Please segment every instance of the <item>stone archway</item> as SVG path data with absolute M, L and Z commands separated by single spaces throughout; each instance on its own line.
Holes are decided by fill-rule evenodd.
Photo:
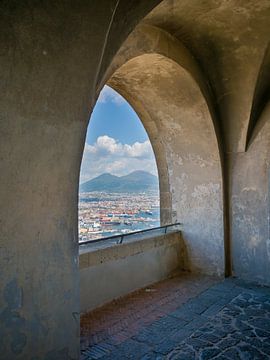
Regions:
M 164 185 L 168 198 L 168 215 L 185 223 L 184 234 L 195 269 L 222 273 L 222 181 L 218 148 L 222 149 L 226 170 L 225 216 L 229 225 L 234 221 L 230 235 L 237 263 L 236 274 L 265 283 L 269 282 L 267 247 L 263 245 L 267 224 L 260 221 L 250 210 L 259 208 L 265 217 L 267 206 L 265 191 L 269 178 L 266 174 L 269 169 L 265 126 L 260 132 L 261 125 L 267 124 L 269 57 L 265 52 L 269 39 L 270 2 L 252 0 L 239 4 L 234 1 L 177 1 L 165 0 L 150 13 L 160 0 L 125 1 L 111 0 L 29 2 L 5 1 L 0 3 L 1 27 L 1 117 L 0 121 L 1 141 L 1 245 L 0 252 L 2 269 L 0 273 L 2 293 L 0 304 L 5 317 L 1 324 L 2 343 L 1 352 L 11 358 L 43 358 L 62 357 L 77 358 L 79 353 L 78 328 L 79 297 L 78 274 L 77 199 L 80 164 L 88 119 L 99 90 L 112 77 L 111 83 L 128 96 L 135 109 L 141 107 L 149 119 L 149 125 L 163 136 L 160 142 L 164 156 L 164 170 L 168 165 L 168 180 Z M 133 32 L 134 40 L 131 47 L 125 46 L 114 56 L 134 27 L 144 18 L 147 36 L 142 43 Z M 147 71 L 159 71 L 164 74 L 171 70 L 162 91 L 158 75 L 147 78 Z M 243 230 L 253 223 L 259 235 L 250 241 Z M 250 174 L 255 169 L 263 175 L 259 185 Z M 145 54 L 155 55 L 144 69 Z M 189 134 L 193 134 L 194 152 L 189 148 Z M 134 65 L 134 73 L 124 74 L 125 67 Z M 245 155 L 247 135 L 250 150 Z M 14 312 L 19 326 L 14 327 L 13 319 Z M 169 105 L 171 113 L 167 114 L 165 104 Z M 253 265 L 259 263 L 260 267 L 253 271 Z M 163 108 L 157 108 L 156 103 L 163 103 Z M 240 254 L 246 263 L 240 264 Z M 139 63 L 142 75 L 137 71 Z M 130 87 L 125 89 L 125 80 Z M 153 60 L 157 65 L 152 69 Z
M 108 81 L 109 85 L 126 97 L 139 115 L 147 131 L 155 153 L 161 182 L 161 217 L 163 222 L 178 221 L 183 223 L 183 232 L 188 251 L 188 265 L 191 270 L 220 275 L 224 274 L 224 247 L 222 175 L 218 144 L 212 119 L 208 106 L 199 86 L 187 70 L 169 58 L 159 54 L 152 53 L 133 57 L 116 69 Z
M 1 199 L 1 212 L 0 281 L 1 287 L 0 308 L 4 310 L 5 320 L 0 323 L 1 340 L 0 349 L 7 359 L 46 358 L 79 359 L 79 286 L 77 216 L 78 188 L 80 165 L 89 115 L 95 102 L 97 78 L 107 67 L 114 55 L 133 28 L 159 1 L 153 0 L 126 2 L 113 0 L 68 2 L 62 1 L 37 2 L 31 0 L 27 3 L 17 2 L 0 2 L 1 25 L 1 97 L 0 101 L 1 115 L 0 123 L 1 181 L 0 195 Z M 16 313 L 16 326 L 14 326 L 14 313 Z

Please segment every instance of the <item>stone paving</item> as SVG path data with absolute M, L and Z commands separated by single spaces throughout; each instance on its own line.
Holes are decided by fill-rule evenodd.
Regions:
M 221 281 L 212 278 L 185 274 L 181 275 L 138 291 L 82 316 L 81 321 L 81 360 L 98 359 L 111 359 L 174 360 L 209 359 L 226 360 L 270 359 L 270 288 L 257 286 L 232 278 Z

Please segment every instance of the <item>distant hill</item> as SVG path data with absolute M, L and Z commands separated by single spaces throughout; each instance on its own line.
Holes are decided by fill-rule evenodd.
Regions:
M 80 185 L 80 192 L 92 192 L 96 191 L 111 192 L 142 192 L 152 190 L 158 190 L 158 178 L 150 173 L 143 171 L 134 171 L 128 175 L 120 177 L 105 173 Z

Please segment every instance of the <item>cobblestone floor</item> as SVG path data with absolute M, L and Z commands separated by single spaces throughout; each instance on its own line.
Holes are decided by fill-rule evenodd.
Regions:
M 81 360 L 96 359 L 127 359 L 158 360 L 167 359 L 172 360 L 211 359 L 226 360 L 270 359 L 270 288 L 257 286 L 232 278 L 220 282 L 212 278 L 185 274 L 181 275 L 154 285 L 131 294 L 81 317 Z

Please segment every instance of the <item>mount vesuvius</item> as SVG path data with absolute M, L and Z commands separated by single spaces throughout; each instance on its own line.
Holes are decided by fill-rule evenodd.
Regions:
M 131 173 L 127 175 L 121 177 L 105 173 L 86 182 L 80 185 L 80 193 L 85 192 L 103 191 L 104 192 L 143 192 L 151 190 L 158 191 L 158 178 L 155 176 L 145 171 L 138 170 Z

